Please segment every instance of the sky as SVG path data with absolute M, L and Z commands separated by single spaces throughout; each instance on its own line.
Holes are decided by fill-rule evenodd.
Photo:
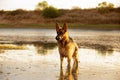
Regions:
M 104 1 L 108 2 L 109 3 L 113 3 L 115 6 L 116 7 L 120 6 L 120 0 L 44 0 L 48 2 L 48 4 L 60 9 L 70 9 L 74 6 L 77 6 L 83 9 L 88 8 L 94 8 L 98 6 L 98 4 Z M 0 0 L 0 10 L 12 10 L 21 9 L 30 10 L 34 10 L 37 4 L 40 2 L 45 1 L 43 0 Z

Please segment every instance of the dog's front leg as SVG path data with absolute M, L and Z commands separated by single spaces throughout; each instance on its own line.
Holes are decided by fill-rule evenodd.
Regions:
M 72 59 L 68 58 L 68 67 L 71 67 L 71 60 Z
M 71 58 L 67 58 L 68 60 L 68 67 L 67 65 L 68 69 L 67 67 L 68 71 L 68 75 L 69 74 L 71 73 Z
M 60 76 L 59 80 L 64 80 L 64 72 L 62 67 L 60 70 Z
M 63 69 L 63 61 L 64 57 L 60 56 L 60 61 L 61 65 L 60 63 L 61 69 Z

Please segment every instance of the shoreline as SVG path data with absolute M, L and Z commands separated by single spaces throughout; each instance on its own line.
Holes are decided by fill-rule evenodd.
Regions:
M 106 38 L 107 39 L 102 38 L 100 40 L 96 38 L 90 37 L 89 36 L 89 41 L 87 37 L 81 37 L 77 38 L 79 37 L 74 37 L 74 41 L 77 42 L 77 43 L 80 49 L 81 48 L 96 49 L 96 50 L 101 51 L 109 51 L 118 50 L 119 52 L 120 48 L 120 45 L 119 40 L 115 40 L 115 41 L 111 39 L 110 38 L 111 37 Z M 52 38 L 50 39 L 51 38 L 47 38 L 41 37 L 41 40 L 40 37 L 36 38 L 32 38 L 32 40 L 29 40 L 29 42 L 27 39 L 28 39 L 28 37 L 24 40 L 28 41 L 16 41 L 17 40 L 8 41 L 4 41 L 0 42 L 1 45 L 6 44 L 10 45 L 8 44 L 19 45 L 17 46 L 22 45 L 29 45 L 27 44 L 31 45 L 29 44 L 37 45 L 41 45 L 46 46 L 44 45 L 49 45 L 49 47 L 51 47 L 55 46 L 53 47 L 57 46 L 57 41 Z M 39 39 L 35 41 L 34 40 L 33 42 L 34 39 Z M 120 36 L 117 38 L 118 39 Z M 109 38 L 109 41 L 108 39 Z
M 90 30 L 120 30 L 120 24 L 89 24 L 75 23 L 68 23 L 69 28 L 71 29 L 75 29 Z M 22 24 L 15 24 L 17 25 L 6 23 L 0 23 L 0 29 L 7 28 L 15 28 L 22 29 L 20 28 L 31 29 L 38 29 L 36 28 L 41 29 L 55 29 L 55 23 L 38 23 L 40 24 L 36 23 Z
M 103 51 L 101 50 L 105 50 L 108 51 L 106 50 L 112 51 L 114 49 L 120 49 L 120 41 L 119 43 L 120 37 L 120 31 L 105 31 L 101 30 L 103 31 L 97 30 L 81 30 L 75 29 L 71 29 L 69 30 L 70 36 L 71 37 L 72 37 L 75 42 L 79 45 L 79 48 L 85 47 L 88 48 L 97 49 Z M 38 44 L 47 45 L 47 44 L 52 45 L 52 44 L 57 45 L 57 41 L 55 39 L 56 33 L 54 29 L 42 29 L 44 30 L 38 29 L 25 29 L 23 28 L 19 30 L 20 29 L 13 29 L 9 28 L 11 29 L 1 29 L 0 32 L 0 44 L 14 44 L 18 45 L 27 44 L 34 44 L 34 45 Z M 48 34 L 49 33 L 51 34 Z

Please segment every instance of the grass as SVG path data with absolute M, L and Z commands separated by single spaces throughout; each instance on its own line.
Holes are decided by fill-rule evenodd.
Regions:
M 0 28 L 12 27 L 12 25 L 8 24 L 0 24 Z
M 70 24 L 70 28 L 74 28 L 85 29 L 89 29 L 102 30 L 120 30 L 120 24 L 82 24 L 76 23 L 78 24 L 74 23 L 76 24 L 72 23 L 74 24 Z
M 74 23 L 68 23 L 68 27 L 74 29 L 87 29 L 100 30 L 120 30 L 120 24 L 88 24 Z M 38 24 L 30 23 L 28 24 L 22 24 L 16 27 L 15 25 L 5 24 L 0 24 L 0 28 L 41 28 L 54 29 L 55 27 L 55 23 L 44 23 Z M 63 24 L 60 24 L 61 27 Z

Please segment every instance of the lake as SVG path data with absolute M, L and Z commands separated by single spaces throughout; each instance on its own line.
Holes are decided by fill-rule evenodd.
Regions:
M 79 46 L 79 65 L 77 70 L 76 68 L 76 73 L 74 73 L 68 74 L 67 67 L 67 61 L 65 58 L 63 68 L 64 68 L 61 72 L 60 67 L 60 63 L 58 50 L 57 43 L 55 39 L 56 33 L 54 29 L 33 29 L 31 28 L 27 29 L 20 28 L 22 29 L 15 28 L 11 29 L 7 28 L 4 28 L 0 29 L 0 76 L 0 80 L 120 80 L 120 31 L 106 31 L 90 30 L 70 29 L 69 32 L 70 36 L 76 41 Z

